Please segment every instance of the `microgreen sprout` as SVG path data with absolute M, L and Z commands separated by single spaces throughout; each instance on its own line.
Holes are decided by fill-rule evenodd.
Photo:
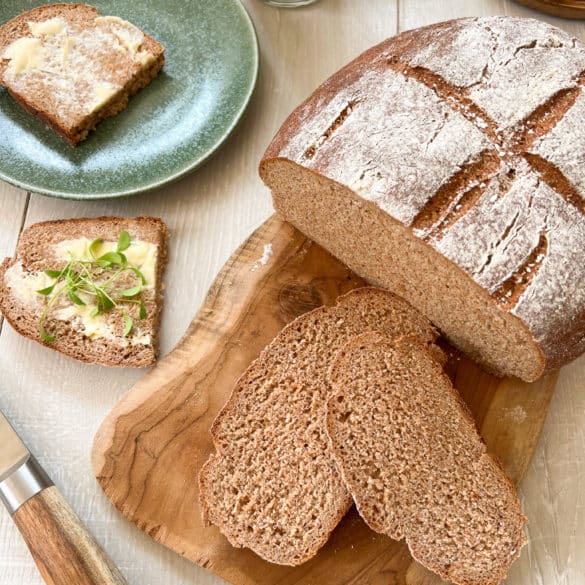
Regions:
M 68 263 L 60 270 L 44 270 L 45 274 L 56 281 L 52 284 L 35 292 L 49 298 L 39 318 L 38 329 L 41 339 L 47 343 L 52 343 L 56 339 L 44 328 L 47 317 L 55 306 L 58 300 L 67 297 L 71 303 L 78 306 L 95 305 L 88 315 L 95 317 L 117 309 L 124 318 L 124 336 L 128 336 L 134 328 L 134 320 L 127 311 L 128 307 L 135 304 L 139 307 L 139 319 L 146 319 L 147 311 L 140 296 L 147 281 L 142 272 L 135 266 L 130 265 L 124 252 L 131 246 L 131 238 L 127 231 L 122 231 L 119 236 L 115 250 L 100 255 L 99 251 L 103 242 L 100 238 L 93 240 L 88 247 L 90 260 L 71 257 Z M 121 276 L 131 273 L 136 282 L 130 287 L 121 289 L 117 285 Z

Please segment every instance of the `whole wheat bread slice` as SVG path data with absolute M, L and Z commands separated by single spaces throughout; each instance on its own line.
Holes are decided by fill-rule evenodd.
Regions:
M 327 429 L 332 451 L 360 514 L 372 529 L 396 539 L 405 539 L 414 558 L 443 578 L 461 585 L 494 585 L 504 578 L 526 541 L 523 531 L 525 521 L 513 485 L 497 461 L 488 454 L 467 409 L 440 366 L 421 342 L 410 337 L 392 341 L 373 333 L 368 333 L 352 339 L 339 353 L 331 369 L 330 379 L 333 389 L 327 408 Z
M 297 565 L 315 555 L 352 503 L 351 499 L 327 448 L 325 425 L 326 400 L 330 390 L 327 380 L 327 372 L 336 353 L 352 335 L 373 329 L 389 336 L 417 334 L 430 343 L 436 338 L 436 332 L 427 320 L 402 299 L 380 289 L 362 288 L 340 297 L 335 307 L 321 307 L 298 318 L 282 330 L 239 379 L 229 400 L 213 424 L 212 434 L 217 453 L 210 456 L 199 475 L 201 505 L 206 523 L 216 525 L 234 546 L 249 548 L 265 559 L 278 564 Z
M 74 219 L 40 222 L 27 227 L 21 234 L 14 258 L 6 258 L 0 266 L 0 310 L 6 319 L 18 333 L 71 357 L 86 362 L 110 366 L 141 367 L 150 365 L 156 361 L 158 350 L 158 332 L 162 302 L 162 278 L 167 259 L 168 229 L 160 219 L 151 217 L 124 218 L 114 217 L 99 217 L 95 218 Z M 74 306 L 66 297 L 48 314 L 45 327 L 56 339 L 50 344 L 43 341 L 39 333 L 39 318 L 48 300 L 42 295 L 36 294 L 34 289 L 51 284 L 51 279 L 44 276 L 43 271 L 63 268 L 68 262 L 62 255 L 56 252 L 64 242 L 84 238 L 91 240 L 102 238 L 107 245 L 116 242 L 122 230 L 129 233 L 134 246 L 142 243 L 155 246 L 154 280 L 139 294 L 146 308 L 146 318 L 140 320 L 137 307 L 124 308 L 134 317 L 136 335 L 124 336 L 124 319 L 120 312 L 112 311 L 103 316 L 113 334 L 112 338 L 86 336 L 76 316 L 63 317 L 61 311 L 70 309 Z M 23 296 L 19 284 L 29 278 L 37 278 L 39 283 Z
M 129 98 L 153 79 L 164 65 L 164 47 L 157 41 L 131 24 L 115 17 L 100 17 L 96 8 L 83 4 L 53 4 L 38 7 L 17 16 L 0 27 L 0 82 L 25 109 L 37 117 L 74 146 L 86 138 L 100 121 L 116 114 L 127 107 Z M 33 51 L 32 64 L 21 69 L 20 65 L 10 66 L 15 63 L 21 58 L 10 53 L 21 38 L 39 43 L 38 47 L 17 49 L 23 56 L 27 50 Z M 34 30 L 35 23 L 49 23 L 42 33 Z

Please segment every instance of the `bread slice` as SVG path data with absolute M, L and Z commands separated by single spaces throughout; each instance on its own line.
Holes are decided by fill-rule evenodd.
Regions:
M 494 585 L 504 578 L 526 541 L 523 531 L 525 521 L 513 485 L 497 461 L 488 454 L 467 409 L 440 366 L 420 341 L 404 337 L 393 342 L 372 332 L 352 339 L 339 353 L 331 368 L 330 379 L 333 389 L 327 408 L 327 429 L 332 451 L 360 514 L 372 529 L 396 539 L 405 539 L 415 559 L 445 579 L 461 585 Z
M 23 107 L 42 121 L 74 146 L 84 140 L 100 121 L 121 111 L 127 106 L 129 97 L 148 84 L 157 74 L 164 64 L 164 46 L 133 25 L 117 17 L 101 17 L 94 7 L 83 4 L 54 4 L 39 7 L 23 13 L 0 27 L 0 82 Z
M 328 452 L 325 428 L 325 410 L 328 393 L 327 372 L 334 355 L 352 335 L 373 329 L 389 336 L 415 334 L 430 343 L 436 338 L 436 332 L 427 320 L 402 299 L 380 289 L 362 288 L 340 297 L 335 307 L 321 307 L 298 318 L 282 330 L 239 379 L 229 400 L 213 424 L 212 434 L 217 453 L 210 456 L 199 475 L 201 505 L 206 523 L 216 525 L 234 546 L 249 548 L 265 559 L 278 564 L 297 565 L 314 556 L 351 505 L 351 499 Z
M 6 258 L 0 266 L 0 311 L 16 331 L 25 336 L 80 361 L 110 366 L 143 367 L 155 363 L 158 351 L 158 329 L 162 304 L 162 278 L 167 259 L 168 229 L 160 219 L 149 217 L 126 218 L 110 217 L 49 221 L 31 225 L 22 232 L 17 246 L 15 258 Z M 71 255 L 78 259 L 87 256 L 89 243 L 95 239 L 102 239 L 101 253 L 114 250 L 121 231 L 128 231 L 132 243 L 125 253 L 129 263 L 141 270 L 147 281 L 138 298 L 143 301 L 147 316 L 141 320 L 137 303 L 125 305 L 123 310 L 135 321 L 132 331 L 124 336 L 125 320 L 121 311 L 113 310 L 93 318 L 89 315 L 95 304 L 94 299 L 85 297 L 86 306 L 77 306 L 63 294 L 47 314 L 44 327 L 55 339 L 51 344 L 43 341 L 39 332 L 39 319 L 50 298 L 35 292 L 55 283 L 54 279 L 45 274 L 44 270 L 60 270 L 66 265 Z M 127 286 L 131 287 L 136 284 L 136 274 L 127 274 Z M 104 270 L 99 279 L 103 282 L 111 275 L 111 271 Z

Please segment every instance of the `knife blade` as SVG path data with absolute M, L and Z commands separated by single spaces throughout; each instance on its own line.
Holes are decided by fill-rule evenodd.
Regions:
M 43 578 L 48 585 L 126 585 L 124 579 L 114 564 L 93 538 L 15 431 L 0 410 L 0 497 L 23 537 Z
M 52 485 L 51 481 L 44 471 L 38 464 L 12 427 L 2 412 L 0 410 L 0 498 L 11 515 L 23 504 L 42 490 Z
M 0 452 L 0 482 L 4 481 L 10 474 L 24 463 L 29 458 L 29 452 L 18 436 L 14 431 L 1 411 L 0 414 L 0 445 L 2 445 Z

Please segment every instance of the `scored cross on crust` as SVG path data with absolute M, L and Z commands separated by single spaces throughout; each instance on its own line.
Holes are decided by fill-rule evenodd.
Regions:
M 412 67 L 391 57 L 388 62 L 392 69 L 429 87 L 448 105 L 460 113 L 480 130 L 491 142 L 490 148 L 482 151 L 475 159 L 464 164 L 424 205 L 411 223 L 411 227 L 424 239 L 440 239 L 442 233 L 464 215 L 486 191 L 490 180 L 496 178 L 500 185 L 499 196 L 504 197 L 512 184 L 519 158 L 525 160 L 539 177 L 570 204 L 585 214 L 585 201 L 564 174 L 553 163 L 528 149 L 539 139 L 548 134 L 574 104 L 585 83 L 585 72 L 578 75 L 577 86 L 561 89 L 520 123 L 511 129 L 502 128 L 483 110 L 470 99 L 466 88 L 458 88 L 448 83 L 440 76 L 422 67 Z M 542 229 L 536 245 L 514 272 L 492 292 L 492 296 L 508 308 L 512 308 L 539 270 L 542 259 L 546 256 L 548 244 L 546 229 Z
M 401 34 L 374 47 L 329 79 L 289 117 L 265 154 L 265 160 L 287 160 L 350 189 L 357 196 L 350 205 L 362 208 L 362 199 L 373 204 L 459 267 L 502 308 L 522 319 L 552 364 L 561 364 L 585 351 L 585 288 L 581 250 L 585 248 L 585 91 L 585 46 L 565 33 L 541 21 L 503 17 L 486 17 L 445 22 Z M 377 251 L 387 257 L 392 251 Z

